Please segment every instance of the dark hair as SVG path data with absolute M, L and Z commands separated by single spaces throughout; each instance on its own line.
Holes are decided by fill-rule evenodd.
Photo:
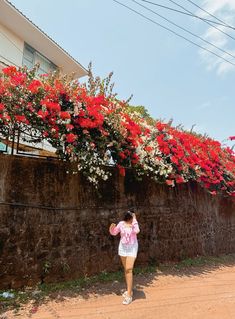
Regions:
M 124 212 L 123 219 L 125 221 L 130 221 L 133 217 L 133 211 L 129 211 L 131 210 Z

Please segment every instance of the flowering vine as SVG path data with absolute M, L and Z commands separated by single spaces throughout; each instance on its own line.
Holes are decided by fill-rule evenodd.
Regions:
M 220 193 L 235 196 L 235 156 L 232 150 L 223 146 L 217 141 L 175 128 L 159 121 L 150 121 L 138 115 L 138 112 L 130 112 L 128 103 L 117 100 L 116 94 L 106 94 L 110 79 L 105 83 L 100 81 L 101 90 L 94 90 L 94 79 L 90 79 L 89 86 L 82 85 L 66 76 L 50 75 L 35 76 L 36 69 L 30 71 L 24 68 L 18 69 L 11 66 L 4 69 L 0 75 L 0 134 L 5 137 L 16 129 L 36 137 L 38 141 L 46 140 L 57 149 L 58 156 L 62 159 L 76 163 L 76 166 L 94 186 L 98 187 L 100 181 L 108 179 L 111 173 L 107 168 L 109 164 L 117 167 L 121 175 L 125 175 L 125 167 L 132 167 L 139 176 L 147 175 L 156 181 L 172 186 L 192 180 L 198 182 L 212 194 Z

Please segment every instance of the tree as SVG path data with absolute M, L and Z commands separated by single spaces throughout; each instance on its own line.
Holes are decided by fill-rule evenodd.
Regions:
M 131 114 L 136 112 L 138 116 L 139 117 L 145 120 L 146 120 L 147 123 L 151 125 L 155 125 L 156 121 L 155 119 L 151 117 L 148 111 L 145 107 L 141 105 L 137 106 L 128 105 L 127 108 L 127 112 Z

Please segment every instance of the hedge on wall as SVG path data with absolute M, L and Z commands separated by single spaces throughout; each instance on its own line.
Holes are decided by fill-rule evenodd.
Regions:
M 151 124 L 135 112 L 128 112 L 128 104 L 119 100 L 113 95 L 108 95 L 103 92 L 94 93 L 85 86 L 65 76 L 60 76 L 55 74 L 35 76 L 36 69 L 30 71 L 24 68 L 17 69 L 11 66 L 4 69 L 0 75 L 0 130 L 2 137 L 6 136 L 14 130 L 19 129 L 36 137 L 38 141 L 47 140 L 56 149 L 60 158 L 76 163 L 77 170 L 82 172 L 94 186 L 98 187 L 100 180 L 107 180 L 111 171 L 106 169 L 107 165 L 115 165 L 119 170 L 120 174 L 125 175 L 125 167 L 133 167 L 139 177 L 147 175 L 157 181 L 173 186 L 178 183 L 185 183 L 191 180 L 197 181 L 213 195 L 220 193 L 227 195 L 235 196 L 235 155 L 230 148 L 222 146 L 218 141 L 198 135 L 192 132 L 186 132 L 159 121 Z

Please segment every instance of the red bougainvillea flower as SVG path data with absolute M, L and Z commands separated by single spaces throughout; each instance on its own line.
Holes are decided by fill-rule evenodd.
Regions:
M 230 141 L 235 140 L 235 136 L 230 136 L 229 139 L 232 140 Z
M 15 115 L 15 119 L 18 123 L 19 122 L 29 123 L 25 116 L 23 115 Z
M 49 112 L 47 110 L 43 111 L 44 110 L 39 110 L 37 113 L 40 118 L 45 119 L 49 114 Z
M 162 131 L 166 128 L 167 128 L 167 124 L 163 123 L 158 121 L 156 124 L 156 128 L 161 132 Z
M 175 179 L 177 184 L 182 183 L 186 182 L 185 181 L 185 179 L 181 176 L 180 175 L 175 178 L 177 179 Z
M 70 116 L 69 112 L 68 112 L 62 111 L 64 112 L 60 112 L 60 118 L 64 120 L 69 119 L 71 118 L 71 114 Z
M 46 105 L 48 110 L 51 112 L 59 112 L 61 111 L 61 107 L 58 103 L 54 102 L 48 102 Z
M 45 131 L 44 130 L 43 135 L 46 139 L 49 135 L 49 132 Z
M 131 157 L 131 160 L 132 164 L 137 164 L 139 161 L 139 156 L 135 153 L 133 153 Z
M 71 124 L 66 124 L 66 128 L 68 132 L 69 131 L 73 130 L 74 126 Z
M 1 71 L 6 75 L 11 76 L 17 73 L 17 68 L 14 66 L 10 66 L 5 68 Z
M 126 155 L 124 152 L 120 152 L 119 155 L 121 159 L 126 159 L 127 156 Z
M 153 147 L 149 146 L 147 146 L 144 148 L 146 152 L 151 152 L 153 149 Z
M 77 138 L 76 135 L 72 134 L 74 133 L 70 133 L 66 135 L 66 141 L 69 143 L 73 143 L 76 139 Z
M 61 107 L 59 103 L 45 99 L 43 101 L 42 99 L 40 103 L 43 107 L 44 105 L 48 110 L 48 111 L 52 113 L 53 112 L 57 113 L 61 111 Z
M 210 194 L 215 195 L 218 193 L 215 191 L 210 191 Z
M 24 85 L 27 77 L 26 74 L 19 72 L 15 73 L 17 74 L 11 76 L 11 83 L 17 86 Z
M 174 180 L 168 180 L 167 178 L 166 183 L 166 184 L 170 186 L 174 186 Z
M 33 80 L 28 86 L 28 90 L 32 93 L 34 93 L 32 94 L 38 93 L 39 88 L 43 85 L 42 84 L 39 80 Z

